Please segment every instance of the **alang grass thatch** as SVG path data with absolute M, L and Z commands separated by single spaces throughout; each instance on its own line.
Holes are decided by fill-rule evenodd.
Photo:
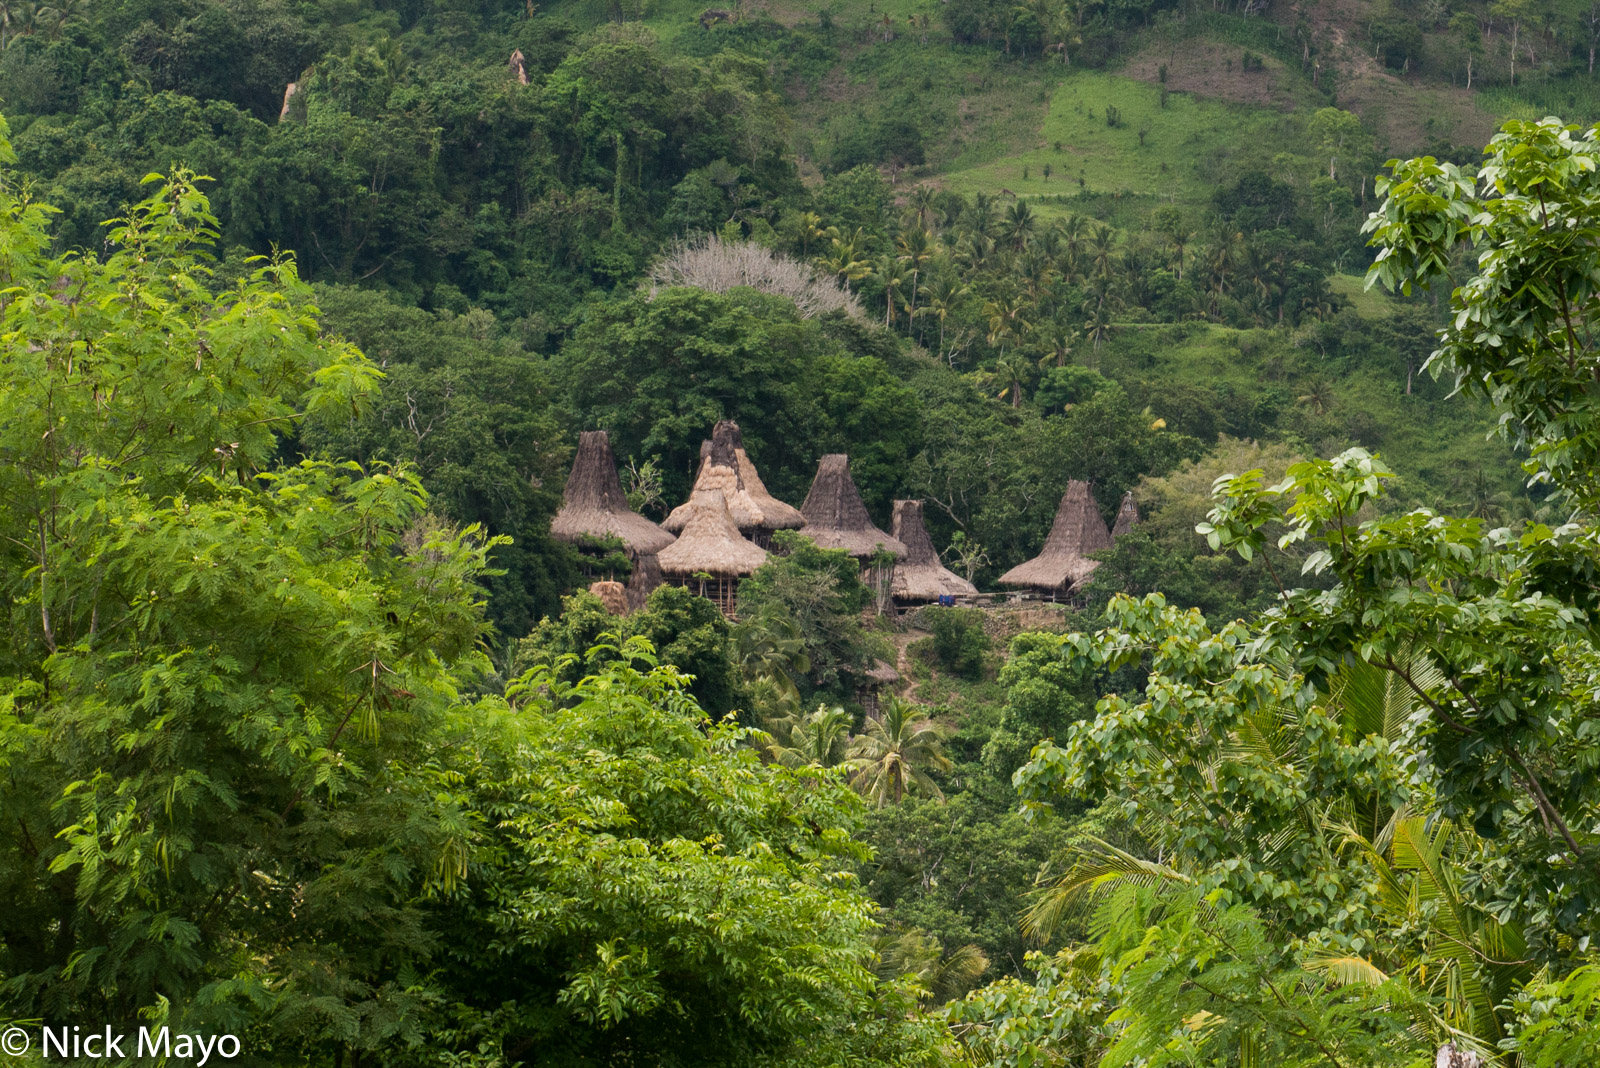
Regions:
M 868 559 L 882 548 L 899 560 L 907 556 L 907 548 L 901 541 L 874 526 L 850 474 L 848 458 L 845 454 L 827 454 L 820 460 L 816 477 L 801 510 L 806 520 L 805 533 L 818 547 L 844 549 L 858 559 Z
M 738 580 L 763 565 L 768 556 L 766 551 L 743 537 L 728 510 L 725 499 L 719 490 L 710 489 L 696 495 L 691 501 L 693 511 L 678 540 L 658 555 L 657 560 L 663 574 L 668 580 L 688 588 L 714 601 L 727 617 L 735 616 Z
M 1113 540 L 1128 532 L 1141 521 L 1141 517 L 1132 490 L 1128 490 L 1123 496 L 1111 530 Z
M 739 472 L 745 491 L 761 511 L 764 519 L 759 527 L 770 537 L 770 532 L 781 529 L 802 529 L 806 524 L 806 518 L 800 510 L 774 497 L 766 488 L 744 447 L 741 430 L 736 422 L 725 420 L 718 423 L 718 427 L 727 427 L 731 435 Z
M 945 568 L 926 530 L 923 517 L 923 502 L 919 500 L 895 500 L 891 534 L 906 546 L 908 556 L 897 565 L 891 584 L 892 596 L 899 601 L 918 602 L 935 601 L 942 595 L 963 596 L 975 594 L 977 590 L 973 584 Z
M 1000 576 L 999 583 L 1010 586 L 1031 587 L 1055 594 L 1063 594 L 1087 580 L 1098 566 L 1098 562 L 1087 558 L 1087 554 L 1109 548 L 1113 542 L 1086 482 L 1074 480 L 1069 482 L 1048 537 L 1039 555 Z
M 662 524 L 668 531 L 681 532 L 693 515 L 697 499 L 709 492 L 720 492 L 736 526 L 744 535 L 763 547 L 770 542 L 771 532 L 780 529 L 797 529 L 805 525 L 805 518 L 800 511 L 774 498 L 767 490 L 743 449 L 742 435 L 737 424 L 729 419 L 715 424 L 711 441 L 703 444 L 701 466 L 688 502 L 673 511 Z
M 581 433 L 577 455 L 565 488 L 563 504 L 551 523 L 552 535 L 564 541 L 579 542 L 588 539 L 619 538 L 628 553 L 636 557 L 653 554 L 673 544 L 675 536 L 631 510 L 622 489 L 615 460 L 606 431 L 590 431 Z

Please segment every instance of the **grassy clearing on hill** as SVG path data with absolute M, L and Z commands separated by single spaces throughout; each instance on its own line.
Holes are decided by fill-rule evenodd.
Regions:
M 1359 315 L 1366 319 L 1379 319 L 1388 317 L 1395 302 L 1380 288 L 1366 289 L 1365 276 L 1353 274 L 1334 274 L 1328 278 L 1329 288 L 1339 297 L 1350 304 Z
M 1064 76 L 1028 149 L 994 161 L 945 174 L 942 184 L 967 196 L 979 191 L 995 194 L 1006 188 L 1021 198 L 1087 192 L 1142 196 L 1196 206 L 1209 203 L 1215 189 L 1252 169 L 1267 167 L 1276 153 L 1294 150 L 1301 120 L 1280 111 L 1226 103 L 1183 93 L 1169 93 L 1163 108 L 1160 87 L 1119 75 L 1081 71 Z M 1114 109 L 1116 124 L 1108 122 L 1107 109 Z

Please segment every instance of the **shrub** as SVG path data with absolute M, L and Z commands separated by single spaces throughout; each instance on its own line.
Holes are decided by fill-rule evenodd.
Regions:
M 980 608 L 927 608 L 922 614 L 924 624 L 931 633 L 923 649 L 931 661 L 944 671 L 962 678 L 975 679 L 982 676 L 990 641 L 984 628 L 985 614 Z

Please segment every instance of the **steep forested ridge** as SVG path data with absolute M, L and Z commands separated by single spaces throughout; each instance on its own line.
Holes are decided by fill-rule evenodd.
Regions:
M 858 0 L 821 6 L 672 0 L 0 0 L 0 528 L 8 630 L 0 657 L 0 1020 L 32 1038 L 19 1063 L 42 1064 L 41 1029 L 86 1024 L 238 1038 L 241 1062 L 268 1065 L 1330 1065 L 1572 1065 L 1600 1051 L 1595 583 L 1596 135 L 1600 8 L 1581 0 Z M 688 497 L 712 424 L 731 419 L 771 493 L 799 505 L 824 454 L 844 453 L 872 521 L 888 530 L 893 500 L 919 498 L 943 564 L 984 591 L 1041 549 L 1068 484 L 1084 482 L 1105 525 L 1131 505 L 1139 515 L 1065 597 L 889 610 L 864 562 L 782 530 L 728 618 L 689 581 L 618 614 L 618 586 L 639 563 L 609 542 L 575 546 L 550 535 L 580 430 L 606 429 L 630 506 L 657 522 Z

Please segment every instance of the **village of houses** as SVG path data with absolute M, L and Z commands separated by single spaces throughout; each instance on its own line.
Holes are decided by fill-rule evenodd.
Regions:
M 921 500 L 895 500 L 890 532 L 875 527 L 854 482 L 846 454 L 823 455 L 805 501 L 798 509 L 770 495 L 745 450 L 737 423 L 721 420 L 701 449 L 701 463 L 689 498 L 658 525 L 632 510 L 624 493 L 606 431 L 584 431 L 552 534 L 574 544 L 619 541 L 633 566 L 627 585 L 603 578 L 589 587 L 617 615 L 641 606 L 651 590 L 664 583 L 684 586 L 713 601 L 728 618 L 737 619 L 739 582 L 766 562 L 776 530 L 799 530 L 821 548 L 845 550 L 862 564 L 864 582 L 877 592 L 876 611 L 902 611 L 927 604 L 988 606 L 998 601 L 1071 601 L 1099 565 L 1091 555 L 1106 549 L 1140 520 L 1132 493 L 1125 494 L 1112 528 L 1107 529 L 1086 482 L 1071 480 L 1060 503 L 1051 530 L 1037 556 L 1002 574 L 997 581 L 1011 591 L 1000 595 L 980 593 L 974 584 L 945 567 L 926 529 Z

